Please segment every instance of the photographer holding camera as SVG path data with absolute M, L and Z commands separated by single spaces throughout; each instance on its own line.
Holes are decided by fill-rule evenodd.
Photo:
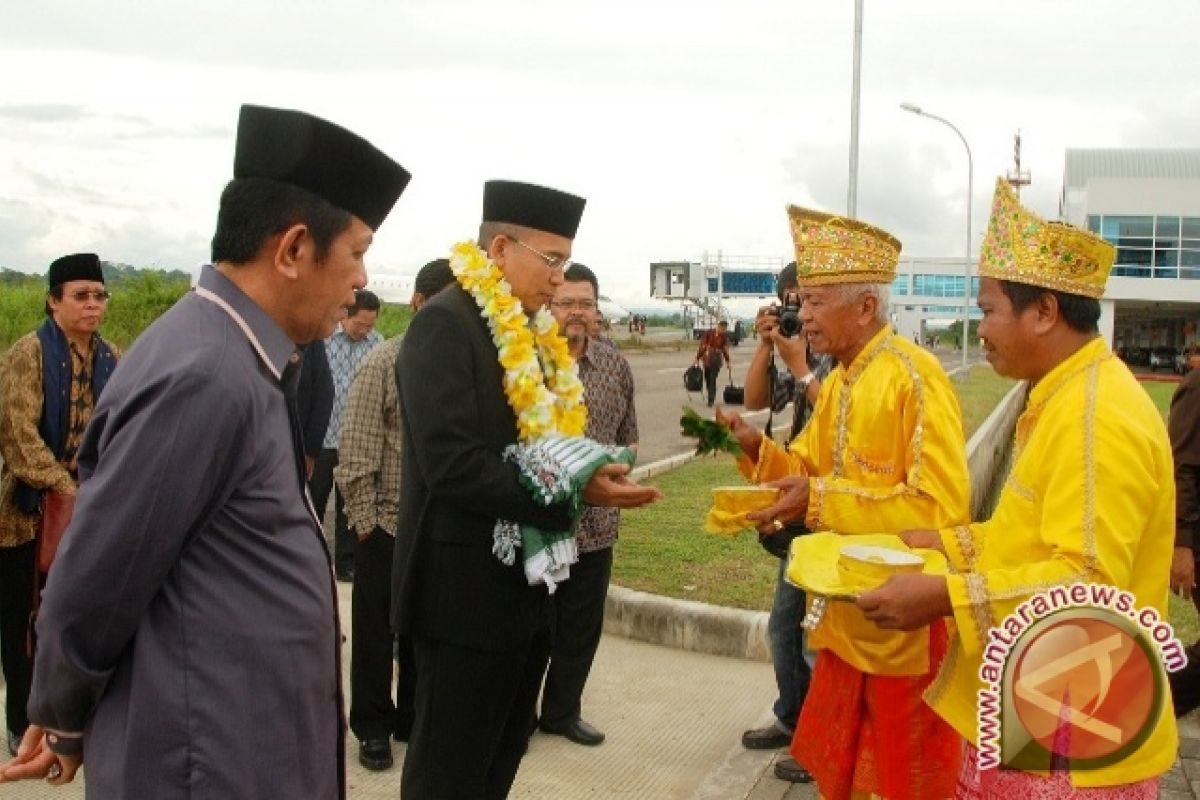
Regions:
M 788 440 L 795 438 L 807 423 L 819 392 L 820 383 L 833 367 L 832 356 L 810 354 L 800 318 L 800 301 L 795 262 L 791 262 L 778 274 L 777 289 L 780 303 L 762 307 L 755 318 L 760 340 L 745 377 L 745 408 L 754 411 L 770 406 L 773 414 L 782 410 L 789 401 L 794 403 L 793 420 Z M 767 727 L 745 731 L 742 738 L 743 745 L 750 749 L 773 749 L 789 746 L 811 679 L 811 668 L 804 658 L 803 635 L 799 625 L 805 609 L 805 593 L 784 580 L 787 550 L 793 538 L 809 531 L 798 521 L 771 535 L 759 536 L 764 549 L 780 559 L 779 574 L 768 625 L 768 633 L 778 692 L 773 708 L 775 720 Z M 793 758 L 784 755 L 775 765 L 776 777 L 793 782 L 808 782 L 812 778 Z M 776 354 L 783 363 L 777 367 Z
M 759 309 L 755 322 L 759 337 L 759 345 L 752 358 L 745 380 L 745 407 L 749 412 L 769 407 L 777 414 L 790 401 L 795 401 L 792 428 L 788 439 L 793 438 L 803 429 L 818 395 L 821 380 L 833 366 L 831 356 L 810 354 L 800 318 L 800 301 L 795 262 L 791 262 L 778 274 L 777 287 L 780 304 L 772 304 Z M 776 364 L 776 353 L 782 362 L 782 368 Z

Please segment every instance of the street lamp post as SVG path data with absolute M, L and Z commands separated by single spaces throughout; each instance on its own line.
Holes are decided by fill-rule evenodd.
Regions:
M 859 118 L 861 73 L 863 0 L 856 0 L 855 7 L 853 60 L 849 160 L 849 171 L 847 209 L 847 216 L 852 219 L 857 218 L 857 192 L 859 137 Z
M 967 141 L 959 129 L 947 120 L 939 116 L 924 111 L 919 107 L 910 103 L 903 103 L 899 106 L 904 110 L 937 121 L 952 129 L 962 142 L 966 150 L 968 161 L 968 178 L 966 212 L 966 241 L 964 275 L 964 295 L 962 345 L 962 379 L 967 378 L 971 284 L 971 202 L 973 195 L 973 162 L 971 150 Z

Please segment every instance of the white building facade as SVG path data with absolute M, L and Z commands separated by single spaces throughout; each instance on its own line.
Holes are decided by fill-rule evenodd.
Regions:
M 1179 349 L 1200 340 L 1197 325 L 1200 321 L 1200 149 L 1125 149 L 1081 150 L 1067 150 L 1060 213 L 1063 220 L 1095 232 L 1117 247 L 1117 257 L 1102 300 L 1101 332 L 1113 348 L 1134 365 L 1147 365 L 1150 352 Z

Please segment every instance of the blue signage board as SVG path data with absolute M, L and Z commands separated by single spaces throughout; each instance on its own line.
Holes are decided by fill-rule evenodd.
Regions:
M 757 297 L 774 295 L 776 291 L 776 276 L 774 272 L 738 270 L 724 270 L 721 279 L 724 287 L 719 286 L 717 278 L 708 278 L 708 293 L 714 295 L 719 293 L 725 296 L 742 296 Z

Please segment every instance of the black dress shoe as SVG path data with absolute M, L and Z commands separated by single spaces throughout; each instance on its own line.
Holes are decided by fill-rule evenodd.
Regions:
M 391 746 L 389 738 L 378 738 L 376 739 L 366 739 L 360 742 L 359 753 L 359 761 L 362 766 L 371 771 L 381 771 L 393 767 L 393 759 Z
M 543 721 L 539 725 L 541 731 L 555 735 L 560 735 L 577 744 L 588 746 L 600 745 L 605 739 L 605 734 L 600 731 L 593 726 L 581 719 L 577 719 L 562 726 L 555 726 L 549 725 Z
M 762 750 L 777 749 L 788 746 L 793 736 L 781 730 L 776 724 L 771 724 L 762 728 L 747 730 L 742 734 L 742 743 L 745 748 L 753 750 Z
M 813 778 L 811 774 L 793 758 L 786 756 L 779 759 L 774 766 L 774 774 L 778 779 L 794 783 L 808 783 L 812 782 Z

